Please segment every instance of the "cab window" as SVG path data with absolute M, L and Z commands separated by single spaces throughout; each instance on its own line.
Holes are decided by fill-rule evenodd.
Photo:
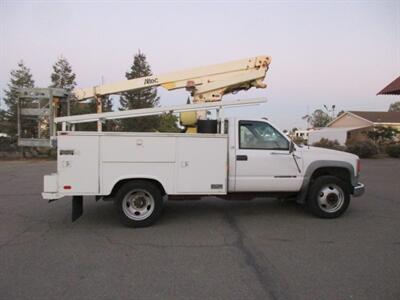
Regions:
M 279 150 L 289 150 L 289 143 L 287 139 L 273 127 L 267 123 L 258 121 L 239 121 L 239 145 L 240 149 L 256 149 Z

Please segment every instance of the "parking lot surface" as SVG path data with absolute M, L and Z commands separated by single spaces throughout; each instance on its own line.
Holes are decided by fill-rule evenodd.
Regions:
M 40 161 L 0 162 L 0 299 L 304 299 L 400 299 L 400 160 L 383 159 L 377 160 L 364 160 L 361 181 L 367 185 L 366 195 L 353 200 L 347 213 L 341 218 L 330 220 L 319 219 L 310 215 L 301 207 L 292 202 L 269 199 L 230 202 L 213 198 L 196 201 L 167 202 L 162 218 L 152 227 L 137 229 L 126 228 L 120 225 L 112 203 L 85 199 L 83 217 L 71 224 L 71 200 L 67 198 L 50 203 L 41 199 L 42 175 L 56 171 L 55 161 Z

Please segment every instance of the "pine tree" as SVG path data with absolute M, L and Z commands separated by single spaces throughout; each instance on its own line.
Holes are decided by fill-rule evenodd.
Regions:
M 53 65 L 53 72 L 50 77 L 51 79 L 51 83 L 50 87 L 58 88 L 62 88 L 70 92 L 75 89 L 76 85 L 76 75 L 73 71 L 71 65 L 67 59 L 61 55 Z M 96 111 L 96 106 L 94 100 L 90 100 L 86 102 L 77 102 L 75 98 L 70 98 L 70 114 L 73 115 L 95 113 Z M 82 131 L 89 130 L 96 130 L 96 123 L 83 123 L 76 125 L 76 130 Z M 62 103 L 59 110 L 57 114 L 60 115 L 68 115 L 68 109 L 66 103 Z
M 34 80 L 29 68 L 25 66 L 24 62 L 21 60 L 18 64 L 18 68 L 10 72 L 10 81 L 6 90 L 4 90 L 5 95 L 4 100 L 7 108 L 3 116 L 5 126 L 3 130 L 11 136 L 15 136 L 17 133 L 17 127 L 18 93 L 18 88 L 30 88 L 34 87 Z
M 53 68 L 53 72 L 50 77 L 51 79 L 51 83 L 50 87 L 57 88 L 62 88 L 70 92 L 75 88 L 76 84 L 75 80 L 76 74 L 72 71 L 72 67 L 66 58 L 61 55 L 54 64 L 52 68 Z M 57 113 L 58 116 L 63 116 L 68 115 L 68 108 L 66 103 L 61 103 L 59 107 L 59 111 Z M 70 111 L 78 115 L 80 106 L 76 103 L 71 103 Z M 69 99 L 72 101 L 75 99 Z
M 159 99 L 156 88 L 151 87 L 149 88 L 145 88 L 133 91 L 125 92 L 121 95 L 120 102 L 120 110 L 124 110 L 146 108 L 156 107 L 159 103 Z M 160 118 L 157 116 L 125 119 L 121 121 L 122 130 L 127 131 L 140 131 L 142 132 L 157 131 L 160 123 Z M 145 55 L 139 51 L 134 57 L 133 63 L 129 71 L 124 75 L 128 80 L 131 79 L 152 75 L 151 67 L 147 61 Z
M 75 88 L 76 84 L 75 80 L 76 78 L 76 74 L 72 71 L 72 67 L 70 64 L 67 59 L 62 56 L 61 55 L 53 66 L 53 72 L 51 75 L 51 81 L 52 83 L 50 87 L 58 88 L 62 88 L 65 89 L 70 92 L 71 91 Z
M 6 131 L 7 124 L 6 121 L 6 112 L 2 109 L 0 107 L 0 134 L 5 133 Z

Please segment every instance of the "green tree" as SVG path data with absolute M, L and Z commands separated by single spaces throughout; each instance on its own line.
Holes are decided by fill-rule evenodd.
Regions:
M 3 114 L 3 129 L 8 135 L 15 136 L 17 133 L 17 128 L 18 96 L 18 88 L 30 88 L 34 87 L 34 80 L 29 68 L 25 65 L 22 59 L 17 65 L 17 69 L 10 71 L 10 81 L 7 86 L 7 89 L 3 90 L 5 94 L 4 101 L 7 107 L 7 108 Z
M 6 114 L 5 110 L 4 110 L 0 108 L 0 134 L 3 133 L 5 133 L 6 129 Z
M 367 132 L 367 136 L 377 144 L 383 144 L 392 142 L 395 136 L 396 137 L 400 132 L 396 129 L 392 127 L 376 126 L 376 127 L 372 129 L 373 130 Z
M 73 71 L 72 66 L 66 58 L 61 55 L 53 65 L 53 71 L 50 77 L 51 79 L 51 83 L 50 87 L 58 88 L 62 88 L 70 92 L 75 89 L 76 85 L 76 75 Z M 70 115 L 88 114 L 96 112 L 96 105 L 94 99 L 88 100 L 83 102 L 79 102 L 71 96 L 70 101 Z M 83 131 L 92 131 L 96 130 L 96 124 L 93 122 L 87 123 L 76 124 L 76 130 Z M 59 108 L 58 115 L 67 115 L 68 109 L 66 103 L 62 103 Z
M 391 112 L 400 112 L 400 101 L 398 101 L 393 103 L 392 103 L 389 108 L 388 111 Z
M 179 127 L 177 126 L 178 120 L 178 119 L 175 115 L 171 114 L 168 114 L 160 116 L 159 121 L 159 126 L 157 129 L 158 131 L 163 132 L 179 132 L 181 131 Z
M 75 80 L 76 78 L 76 74 L 72 71 L 72 67 L 68 61 L 67 59 L 62 56 L 60 56 L 57 60 L 53 66 L 53 72 L 51 75 L 51 87 L 57 88 L 61 88 L 65 89 L 70 92 L 75 88 L 76 84 Z
M 62 88 L 70 92 L 75 88 L 76 84 L 76 74 L 72 70 L 72 66 L 64 56 L 60 56 L 57 60 L 52 67 L 54 72 L 50 75 L 51 83 L 50 87 L 57 88 Z M 58 109 L 57 116 L 65 115 L 64 116 L 69 114 L 68 110 L 67 103 L 60 103 Z M 71 103 L 70 112 L 72 114 L 79 114 L 80 107 L 73 98 L 70 98 Z
M 311 123 L 313 126 L 314 127 L 325 127 L 332 119 L 327 113 L 320 109 L 316 109 L 312 114 L 311 119 Z
M 147 108 L 156 107 L 159 103 L 159 99 L 156 88 L 151 87 L 122 93 L 120 100 L 120 110 L 125 110 Z M 148 116 L 148 117 L 121 119 L 121 126 L 123 131 L 139 131 L 146 132 L 157 131 L 160 124 L 160 117 L 156 116 Z M 129 71 L 125 75 L 126 79 L 133 79 L 152 75 L 151 67 L 147 61 L 145 55 L 139 51 L 134 57 L 133 63 Z

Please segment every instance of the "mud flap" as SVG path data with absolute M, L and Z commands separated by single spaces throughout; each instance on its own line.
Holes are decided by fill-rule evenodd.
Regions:
M 72 222 L 76 221 L 83 213 L 83 196 L 73 196 L 72 201 Z

